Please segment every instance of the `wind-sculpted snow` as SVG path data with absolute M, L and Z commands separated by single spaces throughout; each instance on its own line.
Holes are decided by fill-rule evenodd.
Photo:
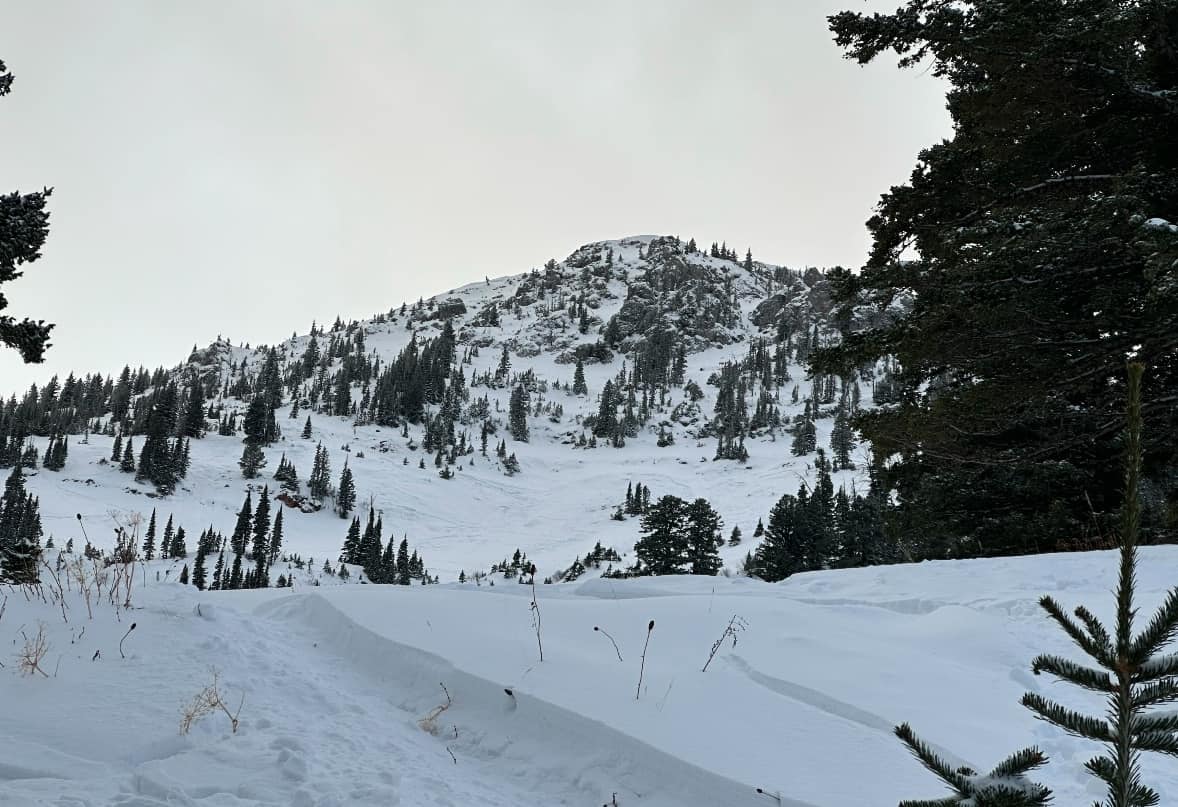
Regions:
M 545 661 L 539 661 L 527 585 L 335 586 L 205 593 L 154 578 L 169 565 L 155 561 L 137 575 L 131 611 L 96 603 L 92 620 L 76 590 L 67 594 L 67 611 L 6 586 L 0 634 L 0 805 L 20 807 L 160 807 L 406 805 L 429 807 L 589 805 L 688 807 L 783 805 L 787 807 L 858 807 L 942 794 L 888 729 L 906 720 L 934 745 L 979 770 L 1026 744 L 1038 744 L 1052 759 L 1040 776 L 1063 805 L 1090 803 L 1098 792 L 1081 766 L 1094 749 L 1033 719 L 1017 701 L 1027 689 L 1058 696 L 1058 684 L 1029 673 L 1030 659 L 1042 651 L 1074 656 L 1068 642 L 1032 604 L 1043 593 L 1109 617 L 1116 557 L 1103 552 L 806 573 L 772 586 L 745 579 L 678 577 L 653 580 L 595 580 L 537 588 Z M 208 715 L 184 737 L 178 731 L 182 706 L 207 682 L 213 665 L 232 708 L 241 705 L 239 730 L 234 734 L 224 713 Z M 1177 579 L 1178 548 L 1144 547 L 1138 588 L 1142 609 L 1150 610 Z M 14 658 L 25 638 L 43 627 L 50 644 L 42 675 L 20 676 Z M 1178 771 L 1166 760 L 1146 758 L 1143 776 L 1169 804 L 1178 798 Z M 734 614 L 748 627 L 720 647 L 706 674 L 702 663 Z M 1099 698 L 1072 695 L 1071 705 L 1099 712 Z M 637 689 L 640 659 L 651 619 L 642 689 Z

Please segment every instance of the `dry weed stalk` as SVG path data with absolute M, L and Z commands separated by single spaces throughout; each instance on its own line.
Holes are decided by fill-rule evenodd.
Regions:
M 445 703 L 436 706 L 432 709 L 429 714 L 419 720 L 419 727 L 430 734 L 437 736 L 439 732 L 437 722 L 437 718 L 443 713 L 451 707 L 452 703 L 451 697 L 444 683 L 439 683 L 446 697 Z
M 39 666 L 49 650 L 49 642 L 45 635 L 44 624 L 39 622 L 36 635 L 30 638 L 21 630 L 21 635 L 25 640 L 24 645 L 18 655 L 18 667 L 23 675 L 30 676 L 36 671 L 48 679 L 49 675 Z
M 747 623 L 743 618 L 738 615 L 733 615 L 720 637 L 713 643 L 707 661 L 700 672 L 705 672 L 718 651 L 728 638 L 731 638 L 733 647 L 737 645 L 738 634 L 747 629 Z
M 200 719 L 217 711 L 223 711 L 230 721 L 234 735 L 239 727 L 239 716 L 244 700 L 244 692 L 236 711 L 230 711 L 219 688 L 219 671 L 215 668 L 211 668 L 212 682 L 201 690 L 183 709 L 179 732 L 183 735 L 187 735 L 195 723 Z

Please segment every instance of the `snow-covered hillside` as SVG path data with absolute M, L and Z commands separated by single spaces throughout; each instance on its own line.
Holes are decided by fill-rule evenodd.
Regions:
M 61 471 L 30 473 L 28 488 L 39 497 L 45 536 L 60 546 L 75 533 L 79 513 L 104 549 L 116 519 L 172 515 L 192 539 L 208 526 L 228 535 L 247 490 L 279 492 L 272 474 L 284 454 L 305 484 L 318 444 L 328 452 L 333 483 L 346 462 L 355 475 L 360 517 L 374 506 L 388 535 L 405 536 L 443 583 L 488 567 L 521 549 L 538 567 L 541 579 L 566 568 L 600 541 L 632 564 L 638 519 L 611 520 L 630 483 L 646 485 L 653 496 L 706 497 L 723 517 L 725 537 L 738 525 L 746 542 L 722 550 L 726 570 L 735 571 L 753 547 L 752 531 L 778 498 L 812 477 L 814 454 L 795 458 L 790 452 L 789 422 L 805 408 L 812 386 L 797 359 L 812 340 L 832 334 L 826 279 L 816 269 L 803 272 L 692 251 L 677 239 L 648 236 L 585 245 L 560 262 L 517 276 L 480 281 L 421 302 L 398 305 L 364 322 L 337 323 L 274 345 L 287 388 L 276 415 L 282 438 L 265 448 L 267 464 L 257 480 L 242 479 L 240 417 L 269 349 L 216 342 L 165 375 L 183 389 L 197 377 L 211 394 L 205 400 L 223 418 L 238 415 L 233 436 L 218 435 L 214 417 L 204 438 L 191 441 L 190 471 L 173 494 L 162 497 L 111 462 L 110 415 L 96 419 L 100 431 L 71 437 L 68 462 Z M 447 322 L 457 335 L 456 362 L 470 393 L 454 426 L 470 451 L 426 452 L 424 424 L 379 425 L 370 414 L 377 379 L 355 380 L 349 386 L 351 412 L 341 416 L 335 375 L 360 359 L 386 368 L 412 340 L 421 345 L 442 333 Z M 647 402 L 637 389 L 641 422 L 621 447 L 586 445 L 586 419 L 597 413 L 602 390 L 654 354 L 651 345 L 684 352 L 683 380 Z M 748 461 L 717 459 L 716 374 L 726 362 L 742 362 L 756 350 L 772 352 L 783 345 L 774 384 L 747 383 L 745 422 L 739 426 Z M 333 514 L 330 497 L 319 513 L 285 509 L 285 552 L 336 562 L 349 522 Z M 507 428 L 510 392 L 523 382 L 530 389 L 529 441 L 512 439 Z M 860 470 L 835 473 L 835 486 L 864 486 L 867 450 L 860 446 L 853 456 Z M 833 410 L 824 406 L 817 421 L 817 446 L 828 446 Z M 521 472 L 509 476 L 494 449 L 501 440 L 519 462 Z M 749 424 L 760 395 L 772 409 L 771 423 Z M 587 394 L 572 393 L 577 355 L 583 357 Z M 485 454 L 479 444 L 483 423 L 495 429 Z M 872 378 L 863 382 L 863 405 L 870 405 Z M 510 371 L 495 379 L 506 347 Z M 312 425 L 310 440 L 300 437 L 308 415 Z M 426 405 L 426 420 L 437 416 L 438 405 Z M 43 452 L 49 438 L 32 436 Z M 296 398 L 300 405 L 294 419 L 287 417 Z
M 601 580 L 537 587 L 544 661 L 540 662 L 528 587 L 444 584 L 430 587 L 352 586 L 203 593 L 174 583 L 155 584 L 157 564 L 137 570 L 129 610 L 96 601 L 91 619 L 75 583 L 65 597 L 69 610 L 7 588 L 0 600 L 0 805 L 151 807 L 163 805 L 447 805 L 581 805 L 854 807 L 895 804 L 901 797 L 938 796 L 940 788 L 890 733 L 901 720 L 977 769 L 987 767 L 1018 747 L 1037 743 L 1052 759 L 1038 778 L 1055 789 L 1057 804 L 1090 804 L 1101 791 L 1081 767 L 1095 749 L 1036 720 L 1017 703 L 1023 691 L 1040 691 L 1095 713 L 1101 701 L 1029 672 L 1030 658 L 1044 650 L 1074 657 L 1074 649 L 1035 604 L 1043 592 L 1111 618 L 1116 555 L 1100 552 L 802 573 L 776 586 L 745 579 L 691 577 Z M 1162 599 L 1178 560 L 1173 546 L 1142 549 L 1139 602 L 1147 612 Z M 241 722 L 235 734 L 224 712 L 207 715 L 184 737 L 178 731 L 183 707 L 210 679 L 216 666 L 223 696 Z M 1143 776 L 1169 804 L 1178 797 L 1178 772 L 1172 763 L 1146 758 Z M 48 643 L 39 672 L 20 676 L 15 655 L 41 629 Z M 702 672 L 709 650 L 734 615 L 746 625 Z

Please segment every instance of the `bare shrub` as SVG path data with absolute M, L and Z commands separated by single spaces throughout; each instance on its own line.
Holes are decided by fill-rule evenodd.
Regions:
M 181 735 L 187 735 L 195 723 L 202 718 L 221 710 L 229 719 L 234 734 L 239 726 L 239 716 L 244 700 L 244 693 L 235 712 L 230 710 L 219 687 L 219 671 L 215 668 L 210 668 L 212 682 L 206 686 L 183 708 L 180 729 Z
M 439 716 L 450 708 L 452 704 L 452 699 L 444 683 L 439 683 L 445 695 L 445 702 L 431 709 L 430 713 L 418 721 L 419 727 L 425 731 L 435 736 L 439 735 L 439 728 L 437 724 L 437 720 Z
M 39 666 L 49 650 L 49 643 L 45 633 L 45 624 L 39 623 L 36 635 L 30 638 L 21 630 L 21 634 L 24 639 L 24 644 L 17 656 L 18 662 L 18 667 L 23 675 L 30 676 L 37 672 L 48 678 L 48 674 Z

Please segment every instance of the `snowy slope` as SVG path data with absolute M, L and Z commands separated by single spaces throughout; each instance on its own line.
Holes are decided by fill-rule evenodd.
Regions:
M 910 565 L 802 574 L 774 586 L 740 578 L 663 578 L 537 586 L 545 661 L 539 661 L 527 586 L 335 587 L 199 593 L 190 587 L 154 583 L 154 568 L 137 574 L 130 611 L 98 603 L 91 619 L 75 591 L 66 595 L 69 611 L 4 588 L 0 625 L 0 803 L 7 805 L 421 805 L 665 805 L 671 807 L 777 804 L 755 788 L 776 794 L 786 806 L 858 807 L 939 794 L 938 786 L 890 734 L 891 725 L 906 719 L 931 742 L 982 768 L 1024 744 L 1038 743 L 1052 759 L 1040 777 L 1066 806 L 1092 802 L 1099 790 L 1080 765 L 1096 749 L 1033 720 L 1016 702 L 1025 690 L 1041 691 L 1095 713 L 1101 701 L 1029 673 L 1030 658 L 1041 651 L 1076 654 L 1035 605 L 1043 592 L 1111 618 L 1115 555 L 1108 552 Z M 185 738 L 177 732 L 181 706 L 206 682 L 210 665 L 218 666 L 229 703 L 242 702 L 240 730 L 234 735 L 224 714 L 209 715 Z M 1145 548 L 1139 590 L 1143 612 L 1160 602 L 1178 564 L 1178 548 Z M 51 644 L 43 665 L 48 675 L 19 676 L 13 654 L 41 624 Z M 1147 759 L 1143 777 L 1171 804 L 1178 798 L 1178 768 L 1165 760 Z M 709 649 L 734 614 L 748 623 L 735 647 L 725 643 L 706 673 L 701 671 Z M 444 686 L 453 700 L 428 733 L 419 722 L 445 701 Z M 639 692 L 639 661 L 650 619 L 655 620 Z M 136 625 L 120 657 L 118 643 L 133 620 Z M 623 661 L 595 627 L 615 637 Z
M 268 464 L 258 480 L 244 481 L 237 464 L 242 448 L 241 436 L 221 437 L 214 431 L 192 443 L 192 470 L 174 495 L 158 500 L 152 489 L 106 463 L 114 438 L 97 433 L 71 440 L 69 462 L 60 473 L 41 471 L 30 477 L 29 488 L 40 497 L 45 533 L 61 545 L 74 530 L 79 512 L 104 548 L 115 519 L 157 510 L 161 523 L 171 513 L 193 539 L 208 525 L 228 535 L 247 489 L 278 488 L 270 477 L 284 452 L 306 482 L 318 442 L 329 451 L 334 482 L 346 460 L 355 474 L 361 517 L 370 502 L 382 517 L 386 535 L 406 535 L 443 583 L 502 560 L 519 547 L 537 564 L 541 578 L 565 568 L 599 541 L 631 562 L 638 521 L 615 522 L 608 517 L 622 501 L 628 481 L 647 485 L 653 496 L 707 497 L 724 518 L 725 535 L 739 525 L 746 543 L 722 551 L 731 572 L 754 547 L 753 528 L 783 493 L 794 493 L 813 473 L 813 457 L 792 457 L 789 435 L 781 428 L 748 439 L 748 462 L 715 461 L 716 437 L 696 437 L 713 413 L 718 388 L 706 382 L 725 362 L 745 358 L 751 340 L 774 332 L 753 322 L 758 305 L 788 306 L 804 330 L 807 322 L 826 326 L 821 276 L 814 271 L 773 284 L 774 267 L 757 262 L 750 273 L 741 263 L 671 248 L 666 239 L 645 236 L 585 245 L 551 269 L 477 282 L 425 300 L 419 312 L 397 306 L 368 321 L 346 324 L 317 337 L 323 351 L 331 337 L 364 330 L 366 351 L 387 363 L 416 335 L 419 341 L 436 336 L 443 326 L 437 308 L 460 300 L 465 310 L 452 318 L 461 351 L 479 353 L 460 367 L 468 379 L 495 369 L 506 344 L 514 372 L 533 371 L 541 384 L 540 402 L 564 408 L 556 423 L 547 413 L 529 419 L 531 441 L 518 444 L 501 428 L 486 456 L 478 452 L 458 462 L 454 479 L 440 479 L 432 457 L 421 450 L 423 428 L 412 425 L 406 438 L 399 429 L 355 424 L 355 419 L 311 413 L 313 439 L 299 439 L 307 408 L 288 420 L 289 395 L 278 413 L 283 439 L 266 449 Z M 601 388 L 631 362 L 620 352 L 609 362 L 585 364 L 589 395 L 575 396 L 569 391 L 575 365 L 566 361 L 570 349 L 599 341 L 601 327 L 626 303 L 629 290 L 651 270 L 668 266 L 700 280 L 678 304 L 669 324 L 691 344 L 686 375 L 704 392 L 694 423 L 673 422 L 667 414 L 687 396 L 679 386 L 639 435 L 620 448 L 580 449 L 571 444 L 583 431 L 581 419 L 596 412 Z M 285 512 L 285 548 L 306 558 L 336 561 L 348 525 L 327 509 L 317 513 Z M 267 349 L 217 342 L 171 372 L 182 383 L 194 372 L 229 386 L 242 372 L 257 373 Z M 741 313 L 735 321 L 701 335 L 691 301 L 711 305 L 699 289 L 730 292 Z M 778 404 L 784 423 L 801 411 L 809 389 L 804 368 L 793 365 Z M 511 387 L 475 386 L 470 396 L 488 396 L 494 418 L 505 424 Z M 564 307 L 582 293 L 589 299 L 592 327 L 583 335 Z M 275 345 L 284 364 L 300 360 L 311 338 L 307 333 Z M 492 449 L 503 438 L 523 466 L 519 475 L 506 476 Z M 501 307 L 499 326 L 474 325 L 491 302 Z M 864 485 L 863 472 L 836 473 L 834 485 Z M 828 446 L 832 418 L 818 420 L 818 446 Z M 585 274 L 604 265 L 613 255 L 609 282 Z M 656 446 L 660 423 L 674 435 L 674 445 Z M 246 404 L 232 397 L 217 402 L 230 412 L 242 412 Z M 468 440 L 478 442 L 479 421 L 467 423 Z M 792 404 L 788 392 L 795 383 L 801 389 L 800 403 Z M 856 454 L 860 470 L 868 465 L 865 447 Z M 870 385 L 864 385 L 864 406 L 870 403 Z M 357 384 L 351 393 L 357 402 L 363 391 Z M 47 439 L 33 438 L 43 451 Z

